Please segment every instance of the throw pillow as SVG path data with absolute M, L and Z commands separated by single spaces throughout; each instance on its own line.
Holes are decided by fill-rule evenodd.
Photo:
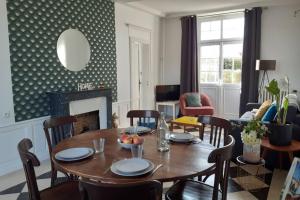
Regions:
M 273 104 L 271 105 L 263 116 L 261 120 L 263 122 L 271 122 L 274 118 L 276 114 L 277 110 L 276 108 L 276 104 L 271 103 Z
M 200 100 L 200 95 L 197 93 L 189 93 L 191 94 L 187 94 L 186 97 L 186 102 L 188 107 L 198 107 L 202 106 Z
M 266 100 L 260 107 L 255 115 L 255 119 L 260 120 L 263 116 L 270 106 L 272 102 L 270 101 L 272 100 Z

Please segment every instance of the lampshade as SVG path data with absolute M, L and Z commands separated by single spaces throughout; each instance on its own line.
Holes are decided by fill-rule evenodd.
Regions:
M 275 70 L 276 62 L 276 60 L 256 60 L 256 70 L 260 70 L 264 71 L 271 70 Z

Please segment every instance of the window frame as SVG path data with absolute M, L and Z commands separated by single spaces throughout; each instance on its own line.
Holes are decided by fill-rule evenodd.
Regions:
M 197 19 L 197 29 L 198 45 L 197 43 L 198 52 L 199 60 L 198 58 L 199 76 L 199 84 L 214 85 L 239 85 L 242 83 L 224 83 L 223 78 L 223 70 L 224 72 L 223 66 L 224 68 L 223 47 L 224 45 L 233 44 L 242 44 L 243 46 L 243 37 L 239 38 L 223 38 L 223 21 L 229 19 L 244 18 L 244 13 L 242 12 L 237 12 L 233 14 L 224 14 L 216 16 L 198 16 Z M 216 82 L 201 82 L 200 74 L 201 72 L 201 47 L 206 46 L 211 46 L 214 45 L 219 45 L 219 66 L 218 81 Z M 218 20 L 221 21 L 220 26 L 220 39 L 204 40 L 201 41 L 201 23 L 205 22 L 216 21 Z

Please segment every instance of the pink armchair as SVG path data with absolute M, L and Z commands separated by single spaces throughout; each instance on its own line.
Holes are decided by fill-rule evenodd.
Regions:
M 186 103 L 186 95 L 189 93 L 185 93 L 180 96 L 180 107 L 182 115 L 187 116 L 191 116 L 208 115 L 213 115 L 214 113 L 214 108 L 209 98 L 206 94 L 200 94 L 200 97 L 202 106 L 200 107 L 188 107 Z

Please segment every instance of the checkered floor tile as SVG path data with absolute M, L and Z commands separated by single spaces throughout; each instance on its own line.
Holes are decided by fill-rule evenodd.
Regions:
M 271 185 L 272 177 L 272 172 L 262 167 L 256 175 L 257 168 L 256 166 L 248 165 L 239 167 L 235 163 L 231 163 L 230 168 L 229 176 L 228 195 L 228 200 L 266 200 L 268 195 L 269 189 L 269 185 Z M 7 175 L 4 177 L 0 177 L 0 200 L 28 200 L 28 189 L 25 181 L 24 174 L 21 169 L 20 171 L 15 173 L 16 175 Z M 50 164 L 51 163 L 47 162 L 42 164 L 43 171 L 38 173 L 37 174 L 37 180 L 40 191 L 41 190 L 50 186 Z M 171 183 L 165 183 L 164 186 L 164 192 L 173 184 Z M 213 184 L 213 175 L 207 181 L 208 184 Z M 59 173 L 60 181 L 64 181 L 65 179 L 62 174 Z M 195 130 L 192 129 L 188 131 L 195 131 L 194 133 L 197 134 Z M 203 141 L 205 141 L 209 138 L 205 137 Z M 177 129 L 176 132 L 181 130 Z
M 228 189 L 228 198 L 236 196 L 236 198 L 240 196 L 247 197 L 242 199 L 256 199 L 263 200 L 267 199 L 267 196 L 270 182 L 269 179 L 272 178 L 271 173 L 267 174 L 270 176 L 265 176 L 265 180 L 258 178 L 241 168 L 238 170 L 242 170 L 238 174 L 243 176 L 237 178 L 237 166 L 233 165 L 230 170 L 230 175 Z M 28 190 L 27 185 L 25 181 L 24 181 L 12 186 L 7 188 L 1 191 L 0 192 L 0 200 L 28 200 Z M 40 190 L 44 189 L 50 186 L 50 172 L 46 172 L 38 176 L 37 179 L 38 185 Z M 255 185 L 251 188 L 245 188 L 243 185 L 246 180 L 247 184 L 250 180 L 250 184 Z M 164 186 L 164 192 L 173 184 L 171 183 L 165 183 Z M 207 181 L 208 184 L 213 184 L 213 175 Z M 64 181 L 66 179 L 61 176 L 60 181 Z M 241 179 L 238 182 L 237 179 Z

